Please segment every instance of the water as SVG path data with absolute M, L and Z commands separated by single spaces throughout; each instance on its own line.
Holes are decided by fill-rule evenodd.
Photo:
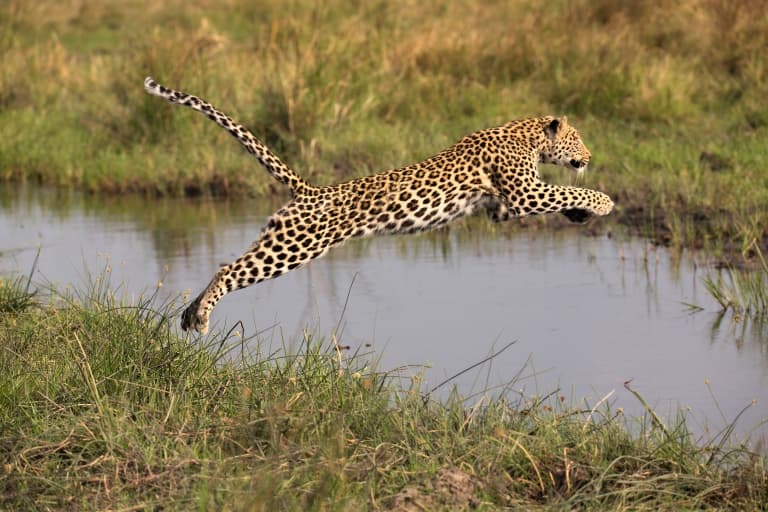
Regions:
M 631 415 L 643 413 L 639 403 L 623 386 L 627 380 L 664 416 L 672 416 L 681 408 L 689 411 L 692 425 L 705 439 L 720 430 L 744 408 L 756 401 L 738 422 L 739 435 L 765 436 L 768 398 L 768 342 L 759 327 L 717 316 L 718 309 L 701 284 L 705 271 L 690 257 L 676 257 L 641 240 L 587 236 L 584 226 L 564 230 L 491 228 L 481 219 L 443 233 L 356 240 L 298 271 L 226 296 L 213 313 L 212 327 L 228 328 L 240 319 L 246 335 L 256 333 L 265 351 L 297 344 L 305 330 L 326 337 L 335 331 L 340 344 L 365 353 L 382 369 L 416 365 L 403 373 L 409 376 L 423 370 L 426 390 L 515 340 L 514 344 L 491 362 L 454 380 L 464 395 L 503 385 L 518 375 L 510 391 L 529 397 L 555 391 L 571 402 L 592 405 L 605 398 Z M 33 189 L 0 191 L 0 272 L 28 272 L 40 247 L 35 281 L 83 288 L 89 277 L 109 267 L 113 282 L 129 295 L 154 290 L 161 281 L 164 294 L 199 293 L 222 262 L 230 262 L 248 246 L 275 205 L 252 201 L 230 202 L 101 198 Z M 705 308 L 693 314 L 687 303 Z

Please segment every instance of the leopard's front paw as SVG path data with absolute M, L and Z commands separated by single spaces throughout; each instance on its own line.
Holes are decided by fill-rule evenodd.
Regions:
M 191 328 L 202 334 L 207 333 L 209 326 L 208 314 L 201 305 L 200 301 L 196 300 L 187 307 L 182 314 L 181 327 L 183 331 L 187 331 Z
M 602 216 L 607 215 L 613 210 L 614 204 L 608 195 L 597 191 L 597 197 L 594 205 L 590 209 L 595 215 Z

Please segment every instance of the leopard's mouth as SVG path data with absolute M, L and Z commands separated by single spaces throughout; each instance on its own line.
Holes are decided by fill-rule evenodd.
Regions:
M 588 162 L 583 160 L 571 159 L 568 163 L 569 167 L 579 172 L 583 172 L 586 168 L 588 164 Z

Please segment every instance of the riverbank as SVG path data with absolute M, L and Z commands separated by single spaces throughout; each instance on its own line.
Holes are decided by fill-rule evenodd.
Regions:
M 667 422 L 648 408 L 644 419 L 629 418 L 603 404 L 571 407 L 559 396 L 530 397 L 505 395 L 466 402 L 454 394 L 445 401 L 428 397 L 415 381 L 365 365 L 364 358 L 342 356 L 330 342 L 305 338 L 297 354 L 242 352 L 248 345 L 236 331 L 216 334 L 199 343 L 178 337 L 174 328 L 180 305 L 149 296 L 133 303 L 121 301 L 98 276 L 89 288 L 60 293 L 41 290 L 24 278 L 0 281 L 0 390 L 0 449 L 4 463 L 0 477 L 0 507 L 14 510 L 55 509 L 273 510 L 278 509 L 333 510 L 490 509 L 501 506 L 531 509 L 570 508 L 697 509 L 758 509 L 768 500 L 766 460 L 731 438 L 728 429 L 706 444 L 697 443 L 683 420 Z
M 2 19 L 0 101 L 0 179 L 49 184 L 103 193 L 162 195 L 266 196 L 275 193 L 275 183 L 225 134 L 202 117 L 176 109 L 142 92 L 142 78 L 151 74 L 164 83 L 206 97 L 252 129 L 287 162 L 312 182 L 327 184 L 418 161 L 450 145 L 466 133 L 521 117 L 546 113 L 567 114 L 595 156 L 584 184 L 607 192 L 618 202 L 613 218 L 666 246 L 706 248 L 717 256 L 733 260 L 753 257 L 755 244 L 768 251 L 768 120 L 766 116 L 768 20 L 753 13 L 768 10 L 766 1 L 648 2 L 622 6 L 600 1 L 498 4 L 407 2 L 361 6 L 347 0 L 329 2 L 230 2 L 227 8 L 212 10 L 202 1 L 156 4 L 88 5 L 72 2 L 10 2 Z M 549 180 L 568 184 L 574 177 L 562 171 L 546 170 Z

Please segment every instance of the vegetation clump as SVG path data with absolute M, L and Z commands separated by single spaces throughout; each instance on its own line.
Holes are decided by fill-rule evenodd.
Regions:
M 701 446 L 683 422 L 665 427 L 649 409 L 648 419 L 629 420 L 609 407 L 568 406 L 558 397 L 487 396 L 470 405 L 455 393 L 444 400 L 432 399 L 406 378 L 372 368 L 365 355 L 342 356 L 335 346 L 306 336 L 298 350 L 260 354 L 256 340 L 243 340 L 238 332 L 216 334 L 203 342 L 178 337 L 171 318 L 179 312 L 172 302 L 162 303 L 154 296 L 131 303 L 121 300 L 98 277 L 89 291 L 54 292 L 25 308 L 5 308 L 0 316 L 0 508 L 11 510 L 71 509 L 76 510 L 286 510 L 404 510 L 524 508 L 758 509 L 768 500 L 766 458 L 723 438 Z
M 764 326 L 768 321 L 768 263 L 759 248 L 755 250 L 760 264 L 757 268 L 747 270 L 730 268 L 715 272 L 711 272 L 704 280 L 704 284 L 707 290 L 720 306 L 722 314 L 731 310 L 735 315 L 735 319 L 740 320 L 742 316 L 753 320 L 756 326 Z

